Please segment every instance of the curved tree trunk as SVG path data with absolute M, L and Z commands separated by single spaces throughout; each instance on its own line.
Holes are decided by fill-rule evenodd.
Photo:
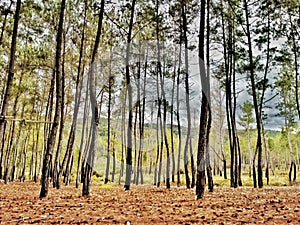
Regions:
M 187 30 L 187 26 L 186 9 L 187 5 L 182 5 L 181 8 L 182 13 L 183 31 L 183 38 L 185 50 L 185 96 L 187 115 L 187 120 L 188 124 L 187 125 L 187 131 L 185 144 L 184 151 L 184 167 L 185 171 L 186 183 L 187 188 L 190 188 L 190 180 L 188 168 L 188 151 L 190 143 L 191 133 L 191 119 L 190 104 L 189 77 L 189 70 L 188 53 L 188 49 Z
M 96 37 L 93 50 L 91 63 L 91 67 L 89 71 L 89 86 L 90 102 L 92 111 L 91 130 L 91 142 L 88 151 L 87 159 L 85 163 L 83 178 L 82 196 L 86 196 L 90 195 L 90 188 L 94 163 L 94 158 L 96 143 L 96 138 L 98 134 L 99 117 L 99 113 L 98 106 L 96 96 L 96 86 L 95 88 L 96 80 L 94 68 L 96 66 L 94 65 L 98 49 L 100 43 L 100 39 L 102 31 L 102 23 L 104 14 L 104 10 L 105 0 L 101 0 L 100 12 L 99 17 Z

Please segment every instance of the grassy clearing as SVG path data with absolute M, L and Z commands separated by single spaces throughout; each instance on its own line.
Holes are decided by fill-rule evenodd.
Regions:
M 283 168 L 279 169 L 276 169 L 273 175 L 272 171 L 268 171 L 270 172 L 269 180 L 269 184 L 267 185 L 267 180 L 264 175 L 263 182 L 264 186 L 272 186 L 278 187 L 291 186 L 300 186 L 300 182 L 296 181 L 297 182 L 289 182 L 288 177 L 288 172 Z M 118 186 L 119 177 L 119 173 L 115 173 L 115 182 L 109 182 L 109 184 L 104 185 L 104 175 L 101 173 L 95 173 L 93 176 L 93 185 L 97 186 L 97 188 L 101 188 L 105 189 L 108 188 L 112 188 Z M 229 167 L 227 175 L 228 179 L 224 179 L 224 178 L 218 175 L 213 177 L 214 185 L 222 187 L 230 187 L 230 180 Z M 249 187 L 253 187 L 253 180 L 252 176 L 249 176 L 249 172 L 248 167 L 244 167 L 242 171 L 242 182 L 243 186 Z M 150 173 L 144 173 L 143 180 L 144 178 L 144 184 L 153 185 L 154 180 L 153 173 L 149 174 Z M 180 179 L 181 177 L 181 187 L 185 187 L 185 175 L 181 173 Z M 165 186 L 163 173 L 162 172 L 161 181 L 161 187 Z M 170 185 L 177 186 L 177 173 L 175 176 L 175 182 Z M 125 181 L 125 175 L 121 179 L 121 184 L 123 185 Z M 134 177 L 132 174 L 132 179 Z M 111 178 L 111 174 L 110 176 L 109 178 Z

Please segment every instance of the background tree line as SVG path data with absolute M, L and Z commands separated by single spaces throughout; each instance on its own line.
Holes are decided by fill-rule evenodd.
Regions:
M 42 187 L 40 197 L 46 197 L 50 183 L 58 189 L 63 181 L 67 185 L 74 180 L 77 188 L 83 182 L 83 195 L 89 195 L 92 175 L 103 177 L 104 182 L 125 183 L 125 189 L 129 189 L 131 183 L 137 184 L 150 183 L 159 186 L 163 183 L 169 188 L 172 183 L 190 188 L 197 186 L 197 197 L 202 197 L 207 175 L 209 190 L 213 190 L 212 176 L 219 174 L 226 179 L 229 168 L 230 186 L 235 187 L 242 185 L 243 173 L 248 173 L 252 178 L 254 187 L 263 187 L 264 176 L 269 183 L 270 171 L 274 175 L 276 171 L 289 171 L 289 181 L 295 180 L 299 162 L 297 117 L 300 118 L 298 85 L 299 19 L 300 6 L 298 1 L 214 1 L 134 1 L 64 1 L 7 0 L 0 3 L 1 14 L 0 21 L 1 32 L 0 41 L 1 56 L 0 91 L 1 114 L 0 123 L 0 176 L 6 183 L 15 179 L 41 181 Z M 275 119 L 281 121 L 275 128 L 281 128 L 281 132 L 270 131 L 267 127 Z

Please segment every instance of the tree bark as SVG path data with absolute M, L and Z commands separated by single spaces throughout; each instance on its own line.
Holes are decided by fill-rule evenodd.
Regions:
M 96 37 L 93 50 L 91 63 L 91 67 L 89 71 L 89 86 L 90 102 L 92 111 L 91 132 L 91 141 L 90 146 L 88 150 L 88 157 L 85 163 L 84 173 L 83 175 L 83 179 L 82 196 L 86 196 L 90 195 L 90 188 L 94 163 L 95 148 L 96 142 L 96 138 L 98 134 L 99 116 L 99 111 L 96 96 L 96 89 L 95 85 L 96 81 L 95 72 L 94 70 L 96 66 L 95 63 L 97 53 L 100 42 L 100 38 L 102 33 L 102 24 L 104 13 L 105 0 L 101 0 L 100 12 L 99 17 Z
M 198 149 L 197 162 L 197 169 L 196 192 L 196 198 L 199 199 L 203 198 L 204 194 L 206 180 L 205 169 L 205 154 L 207 150 L 209 144 L 208 139 L 209 133 L 207 133 L 209 130 L 209 124 L 208 120 L 209 114 L 209 77 L 206 71 L 205 66 L 204 55 L 205 23 L 205 10 L 206 2 L 205 0 L 201 0 L 200 22 L 199 37 L 199 64 L 200 76 L 202 87 L 202 99 L 200 120 L 199 133 Z
M 130 75 L 129 63 L 130 55 L 130 49 L 132 32 L 134 16 L 136 0 L 133 0 L 132 3 L 131 7 L 130 20 L 128 34 L 127 38 L 126 55 L 125 63 L 126 69 L 126 80 L 128 99 L 128 104 L 129 112 L 128 116 L 127 137 L 127 145 L 126 166 L 126 178 L 124 188 L 125 192 L 126 191 L 130 189 L 131 178 L 132 166 L 132 109 L 133 111 L 132 102 L 132 89 Z
M 5 127 L 6 129 L 5 122 L 5 116 L 7 116 L 9 102 L 10 100 L 13 83 L 15 72 L 15 59 L 17 44 L 18 29 L 20 16 L 21 6 L 21 0 L 17 0 L 15 13 L 14 18 L 13 32 L 12 36 L 10 54 L 10 58 L 8 68 L 8 75 L 7 79 L 5 92 L 2 103 L 2 107 L 0 117 L 0 143 L 1 147 L 0 158 L 0 163 L 2 166 L 2 161 L 3 157 L 2 156 L 4 152 L 4 141 Z M 1 165 L 0 172 L 0 178 L 2 175 L 2 167 Z
M 84 48 L 86 24 L 87 10 L 87 1 L 85 0 L 84 3 L 85 4 L 84 11 L 83 26 L 81 35 L 81 39 L 78 65 L 77 70 L 76 84 L 75 103 L 73 116 L 71 128 L 69 134 L 69 136 L 66 150 L 67 158 L 65 173 L 65 176 L 68 176 L 70 172 L 70 165 L 71 157 L 73 154 L 73 148 L 74 142 L 76 135 L 77 122 L 78 114 L 80 103 L 80 98 L 82 91 L 82 86 L 83 72 L 84 64 L 83 60 Z M 64 170 L 64 162 L 61 169 L 62 170 Z M 79 155 L 78 161 L 82 160 L 80 159 L 81 155 Z M 78 184 L 78 182 L 76 178 L 76 187 Z M 79 166 L 77 169 L 77 175 L 78 173 Z M 80 162 L 77 164 L 80 165 Z M 62 171 L 59 172 L 62 173 Z
M 213 182 L 212 170 L 210 160 L 210 133 L 212 121 L 212 115 L 210 105 L 210 73 L 209 69 L 210 61 L 210 22 L 210 0 L 207 0 L 207 15 L 206 19 L 207 29 L 206 53 L 206 66 L 207 72 L 206 77 L 207 93 L 206 93 L 208 100 L 208 117 L 206 135 L 206 166 L 208 181 L 208 187 L 210 192 L 213 192 L 214 185 Z
M 114 78 L 112 74 L 112 46 L 110 49 L 110 67 L 109 71 L 108 90 L 108 114 L 107 121 L 108 125 L 107 144 L 107 155 L 106 168 L 105 179 L 104 183 L 107 184 L 109 180 L 109 172 L 110 164 L 111 138 L 111 113 L 112 95 L 114 80 Z
M 182 3 L 181 9 L 182 13 L 183 31 L 183 38 L 185 50 L 185 96 L 187 115 L 187 123 L 188 121 L 187 127 L 187 131 L 185 144 L 184 151 L 184 167 L 185 171 L 186 183 L 187 188 L 190 188 L 190 180 L 188 168 L 188 157 L 187 157 L 190 141 L 191 126 L 190 107 L 189 96 L 190 98 L 189 89 L 189 75 L 188 54 L 188 49 L 187 30 L 187 26 L 186 9 L 186 5 Z
M 254 108 L 255 110 L 256 121 L 257 129 L 257 142 L 256 146 L 258 155 L 258 160 L 257 164 L 258 170 L 258 187 L 261 188 L 263 187 L 263 182 L 262 161 L 262 144 L 261 131 L 262 133 L 261 126 L 261 114 L 259 110 L 259 107 L 257 99 L 256 84 L 255 79 L 254 68 L 255 66 L 253 56 L 252 47 L 252 43 L 250 30 L 249 15 L 247 0 L 244 0 L 245 13 L 246 21 L 246 25 L 248 46 L 248 50 L 250 65 L 250 76 L 252 92 Z
M 181 70 L 180 72 L 181 66 L 181 62 L 182 44 L 181 46 L 182 38 L 182 31 L 180 28 L 180 37 L 179 62 L 177 75 L 176 84 L 176 109 L 176 117 L 178 129 L 178 142 L 179 140 L 178 147 L 177 166 L 177 186 L 179 187 L 181 184 L 181 178 L 180 180 L 181 172 L 180 164 L 181 160 L 180 161 L 181 156 L 182 140 L 180 117 L 180 78 Z
M 50 165 L 52 161 L 52 157 L 56 139 L 56 137 L 60 121 L 62 102 L 62 85 L 61 78 L 62 80 L 61 69 L 61 63 L 62 41 L 63 29 L 64 19 L 64 15 L 66 0 L 62 0 L 61 5 L 58 29 L 56 43 L 55 70 L 53 74 L 56 78 L 56 101 L 54 118 L 54 122 L 52 126 L 51 132 L 48 140 L 46 149 L 43 163 L 42 176 L 41 184 L 40 197 L 41 198 L 47 197 L 48 192 L 49 182 Z

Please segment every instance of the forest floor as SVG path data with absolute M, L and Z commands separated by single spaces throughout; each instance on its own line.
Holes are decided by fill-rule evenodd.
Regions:
M 255 189 L 251 187 L 242 187 L 235 189 L 227 187 L 216 187 L 213 193 L 205 192 L 205 199 L 195 200 L 195 190 L 175 187 L 169 189 L 150 186 L 132 186 L 130 191 L 124 192 L 121 186 L 104 185 L 92 185 L 92 195 L 88 197 L 81 197 L 81 189 L 77 189 L 73 186 L 64 186 L 59 190 L 51 188 L 46 199 L 38 199 L 40 186 L 31 182 L 20 183 L 16 182 L 6 185 L 0 182 L 0 224 L 125 224 L 128 220 L 130 225 L 139 224 L 288 224 L 300 224 L 300 187 L 266 187 L 262 189 Z

